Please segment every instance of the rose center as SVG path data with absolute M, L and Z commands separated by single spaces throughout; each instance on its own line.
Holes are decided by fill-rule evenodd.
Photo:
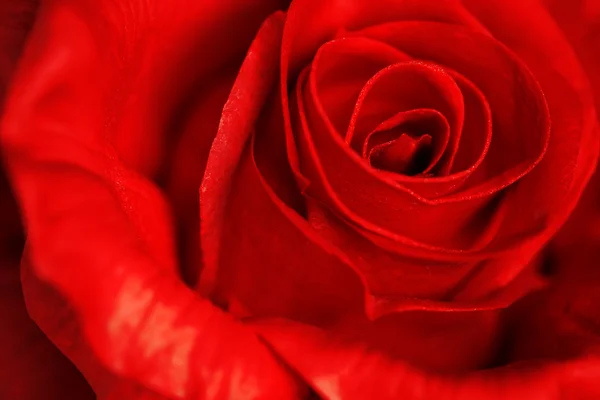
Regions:
M 447 121 L 441 114 L 433 110 L 424 109 L 399 113 L 380 124 L 366 136 L 362 149 L 362 156 L 373 168 L 405 175 L 427 174 L 432 171 L 443 154 L 445 143 L 449 134 Z
M 425 135 L 415 138 L 405 133 L 398 138 L 387 142 L 373 146 L 367 156 L 369 163 L 374 167 L 380 169 L 407 175 L 414 175 L 423 171 L 427 165 L 430 158 L 431 150 L 431 135 Z

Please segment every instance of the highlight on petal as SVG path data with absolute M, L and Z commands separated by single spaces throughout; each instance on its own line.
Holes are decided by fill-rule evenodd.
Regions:
M 199 297 L 180 281 L 176 265 L 171 218 L 162 193 L 148 181 L 124 165 L 112 148 L 110 139 L 120 128 L 118 114 L 107 100 L 120 90 L 125 90 L 112 65 L 112 51 L 95 29 L 100 26 L 87 21 L 103 20 L 103 12 L 114 12 L 109 8 L 102 8 L 99 14 L 85 2 L 49 2 L 44 5 L 12 87 L 2 125 L 2 141 L 12 183 L 16 191 L 28 231 L 25 270 L 32 272 L 32 279 L 25 280 L 26 299 L 34 316 L 44 330 L 67 356 L 73 360 L 99 396 L 107 398 L 185 398 L 202 396 L 208 392 L 215 397 L 294 398 L 302 388 L 254 334 L 206 300 Z M 273 42 L 281 28 L 281 15 L 275 15 L 267 21 L 249 52 Z M 65 312 L 67 332 L 53 328 L 51 314 Z M 243 68 L 252 70 L 256 59 Z
M 212 142 L 217 131 L 222 110 L 232 87 L 236 71 L 227 70 L 224 74 L 214 77 L 212 82 L 202 88 L 193 103 L 191 115 L 183 121 L 184 126 L 183 131 L 170 156 L 170 160 L 166 186 L 166 192 L 173 210 L 177 224 L 177 232 L 180 263 L 183 277 L 189 286 L 196 286 L 202 267 L 202 258 L 199 235 L 200 226 L 199 213 L 199 200 L 198 189 L 201 183 Z
M 263 106 L 275 83 L 284 14 L 280 14 L 272 23 L 265 26 L 263 35 L 249 51 L 245 62 L 237 77 L 222 114 L 218 132 L 212 145 L 200 190 L 201 240 L 205 264 L 199 284 L 201 292 L 208 293 L 215 282 L 221 249 L 221 241 L 226 232 L 222 227 L 226 204 L 225 197 L 228 193 L 239 160 L 250 138 L 255 123 Z

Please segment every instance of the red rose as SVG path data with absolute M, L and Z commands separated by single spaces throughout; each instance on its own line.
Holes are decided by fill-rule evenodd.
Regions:
M 600 395 L 596 332 L 579 330 L 594 314 L 593 281 L 543 274 L 544 246 L 568 218 L 596 165 L 599 135 L 592 88 L 598 81 L 582 43 L 599 43 L 571 27 L 594 13 L 581 5 L 570 5 L 571 19 L 557 16 L 563 9 L 557 2 L 477 0 L 348 2 L 294 0 L 285 13 L 278 2 L 137 2 L 49 0 L 42 2 L 7 97 L 2 122 L 2 146 L 28 235 L 21 263 L 23 289 L 31 317 L 81 372 L 101 399 L 298 398 L 315 395 L 329 399 L 407 399 L 593 398 Z M 560 311 L 574 303 L 581 319 Z M 577 291 L 591 294 L 578 302 Z

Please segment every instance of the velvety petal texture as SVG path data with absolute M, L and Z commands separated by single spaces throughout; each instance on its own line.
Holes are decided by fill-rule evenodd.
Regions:
M 465 374 L 441 375 L 417 369 L 409 364 L 392 359 L 384 354 L 373 351 L 363 343 L 350 341 L 342 337 L 335 337 L 315 327 L 299 326 L 285 321 L 271 321 L 261 323 L 256 327 L 281 355 L 296 368 L 298 372 L 308 380 L 322 399 L 362 399 L 366 398 L 391 399 L 403 398 L 410 399 L 438 399 L 461 400 L 522 398 L 551 399 L 593 399 L 600 395 L 597 379 L 600 372 L 600 360 L 597 354 L 566 361 L 538 361 L 526 363 L 516 363 L 508 367 L 483 370 Z

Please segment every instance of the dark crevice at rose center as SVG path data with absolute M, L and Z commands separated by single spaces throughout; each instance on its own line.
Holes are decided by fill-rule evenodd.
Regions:
M 399 113 L 381 123 L 367 135 L 362 148 L 362 157 L 368 162 L 371 167 L 381 170 L 409 176 L 424 175 L 432 175 L 436 165 L 441 158 L 447 145 L 450 128 L 447 121 L 441 113 L 431 109 L 421 109 Z
M 407 175 L 414 175 L 420 173 L 427 165 L 431 156 L 431 151 L 432 139 L 430 135 L 423 135 L 418 137 L 414 137 L 407 133 L 403 133 L 397 138 L 389 141 L 372 147 L 369 152 L 367 158 L 370 164 L 374 167 L 380 169 Z

